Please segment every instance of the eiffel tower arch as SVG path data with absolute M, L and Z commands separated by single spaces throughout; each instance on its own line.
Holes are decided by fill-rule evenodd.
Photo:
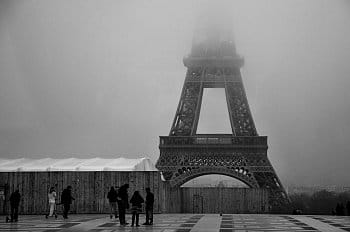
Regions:
M 267 189 L 269 193 L 269 202 L 270 212 L 280 212 L 290 203 L 287 195 L 267 156 L 268 145 L 266 136 L 259 136 L 256 129 L 247 99 L 240 70 L 244 63 L 243 58 L 236 53 L 235 45 L 230 37 L 218 31 L 213 34 L 211 30 L 204 30 L 195 35 L 201 40 L 194 39 L 191 52 L 183 61 L 187 71 L 179 103 L 171 129 L 168 136 L 160 136 L 160 156 L 156 165 L 161 172 L 164 178 L 172 188 L 178 188 L 187 181 L 203 175 L 212 174 L 220 174 L 235 178 L 247 184 L 250 188 L 261 189 Z M 203 93 L 204 88 L 224 88 L 225 92 L 232 134 L 196 134 L 199 119 Z

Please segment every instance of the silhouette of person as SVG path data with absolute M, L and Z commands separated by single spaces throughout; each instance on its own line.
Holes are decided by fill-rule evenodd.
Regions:
M 18 209 L 21 197 L 21 196 L 18 189 L 16 189 L 11 195 L 9 201 L 10 199 L 11 213 L 11 222 L 17 222 L 18 220 Z
M 54 187 L 51 187 L 48 194 L 49 210 L 49 214 L 46 215 L 46 217 L 47 219 L 49 215 L 51 218 L 54 214 L 56 219 L 57 217 L 57 215 L 55 211 L 55 207 L 57 194 Z
M 67 186 L 67 188 L 63 190 L 62 194 L 61 195 L 61 203 L 62 203 L 64 207 L 63 216 L 64 219 L 68 219 L 68 213 L 70 209 L 70 204 L 73 202 L 71 201 L 76 199 L 72 197 L 71 192 L 72 187 L 71 186 Z
M 115 190 L 113 186 L 111 186 L 110 191 L 108 193 L 107 198 L 109 199 L 110 209 L 110 216 L 111 220 L 113 217 L 113 213 L 115 216 L 115 218 L 118 218 L 117 207 L 117 202 L 118 194 L 116 190 Z
M 155 194 L 151 193 L 150 188 L 146 188 L 146 194 L 147 192 L 145 205 L 146 217 L 146 222 L 142 225 L 152 225 L 153 223 L 153 211 L 154 199 L 154 195 Z
M 130 223 L 127 223 L 125 219 L 126 209 L 129 209 L 128 192 L 129 184 L 125 184 L 119 188 L 118 195 L 118 203 L 119 215 L 120 225 L 126 225 Z
M 350 216 L 350 201 L 347 201 L 346 206 L 347 211 L 347 215 Z
M 131 211 L 132 213 L 132 222 L 131 226 L 134 226 L 135 222 L 135 218 L 136 220 L 136 227 L 139 227 L 139 215 L 142 211 L 142 203 L 144 203 L 144 199 L 142 197 L 139 193 L 139 191 L 135 191 L 131 199 L 130 198 L 130 202 L 132 205 Z

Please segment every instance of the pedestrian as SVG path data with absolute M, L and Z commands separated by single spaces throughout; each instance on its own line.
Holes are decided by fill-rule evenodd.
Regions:
M 136 227 L 139 227 L 139 215 L 142 211 L 142 203 L 144 203 L 144 199 L 142 197 L 139 193 L 139 191 L 135 191 L 131 199 L 130 198 L 130 202 L 132 205 L 131 209 L 132 215 L 132 222 L 131 226 L 134 226 L 135 222 L 135 218 L 136 220 Z
M 21 196 L 18 189 L 16 189 L 11 195 L 9 201 L 10 199 L 11 213 L 11 217 L 10 221 L 13 222 L 17 222 L 18 220 L 18 209 L 21 197 Z
M 54 187 L 51 187 L 48 194 L 49 210 L 49 214 L 46 215 L 46 218 L 51 217 L 54 215 L 56 219 L 57 217 L 57 215 L 55 209 L 56 200 L 57 194 Z
M 111 220 L 113 217 L 113 213 L 116 219 L 117 217 L 118 219 L 117 206 L 117 200 L 118 196 L 117 192 L 114 188 L 113 185 L 110 189 L 110 190 L 107 195 L 108 201 L 109 199 L 110 209 L 110 216 Z
M 147 187 L 146 190 L 146 200 L 145 204 L 146 218 L 146 222 L 142 225 L 152 225 L 153 223 L 153 212 L 154 198 L 154 194 L 149 190 L 151 189 Z
M 350 216 L 350 201 L 347 201 L 346 206 L 348 216 Z
M 119 188 L 118 195 L 118 200 L 117 198 L 118 203 L 119 215 L 120 225 L 124 225 L 123 226 L 128 224 L 130 223 L 127 223 L 125 218 L 126 210 L 127 209 L 129 209 L 128 194 L 128 192 L 129 184 L 124 184 Z
M 71 186 L 67 186 L 67 188 L 63 190 L 62 194 L 61 195 L 61 203 L 62 203 L 64 207 L 63 216 L 64 219 L 68 219 L 68 213 L 70 209 L 70 204 L 73 202 L 71 201 L 76 199 L 72 197 L 71 192 L 72 187 Z

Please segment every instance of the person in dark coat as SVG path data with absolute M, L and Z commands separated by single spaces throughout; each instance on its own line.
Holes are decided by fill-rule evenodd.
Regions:
M 346 206 L 348 216 L 350 216 L 350 201 L 347 201 Z
M 139 193 L 139 191 L 135 191 L 131 199 L 130 198 L 130 202 L 132 205 L 131 211 L 132 213 L 132 222 L 131 226 L 134 226 L 135 222 L 135 218 L 136 220 L 136 225 L 138 228 L 139 224 L 139 215 L 142 211 L 142 203 L 144 203 L 144 199 L 142 197 Z
M 115 218 L 118 218 L 117 207 L 117 202 L 118 194 L 116 190 L 115 190 L 113 186 L 112 186 L 109 191 L 107 197 L 109 201 L 110 207 L 110 216 L 111 220 L 113 217 L 113 213 L 115 216 Z
M 146 217 L 146 222 L 142 225 L 152 225 L 153 223 L 153 211 L 154 199 L 154 195 L 155 194 L 151 193 L 150 188 L 146 188 L 146 194 L 147 192 L 145 205 Z
M 70 209 L 70 204 L 73 202 L 71 201 L 76 199 L 72 197 L 71 192 L 72 187 L 71 186 L 67 186 L 67 188 L 63 190 L 62 194 L 61 195 L 61 205 L 62 203 L 64 207 L 63 216 L 64 219 L 68 219 L 68 213 Z
M 11 222 L 17 222 L 18 220 L 18 209 L 21 197 L 21 196 L 18 189 L 16 189 L 11 195 L 9 201 L 10 199 L 11 213 Z
M 119 215 L 120 225 L 126 225 L 128 224 L 125 219 L 126 209 L 129 209 L 128 192 L 129 184 L 125 184 L 119 188 L 118 194 L 118 198 L 117 202 L 118 202 Z

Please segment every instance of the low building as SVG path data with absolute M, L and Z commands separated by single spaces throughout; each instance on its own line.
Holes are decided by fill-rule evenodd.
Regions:
M 150 187 L 155 196 L 155 203 L 154 208 L 155 212 L 162 212 L 160 200 L 161 202 L 163 198 L 163 188 L 161 178 L 158 171 L 149 158 L 131 159 L 122 158 L 108 159 L 99 158 L 85 159 L 72 158 L 64 159 L 54 159 L 50 158 L 38 159 L 31 159 L 23 158 L 21 159 L 0 159 L 0 205 L 1 213 L 6 213 L 8 206 L 9 194 L 18 188 L 21 195 L 20 209 L 20 213 L 25 214 L 43 214 L 48 212 L 48 192 L 51 187 L 55 187 L 58 194 L 58 202 L 60 202 L 60 196 L 63 189 L 70 185 L 72 186 L 72 194 L 75 199 L 72 204 L 71 209 L 72 213 L 109 213 L 109 206 L 107 194 L 111 186 L 118 187 L 127 183 L 130 185 L 129 192 L 129 198 L 135 190 L 139 190 L 141 195 L 145 196 L 145 188 Z M 62 210 L 59 205 L 58 210 Z

